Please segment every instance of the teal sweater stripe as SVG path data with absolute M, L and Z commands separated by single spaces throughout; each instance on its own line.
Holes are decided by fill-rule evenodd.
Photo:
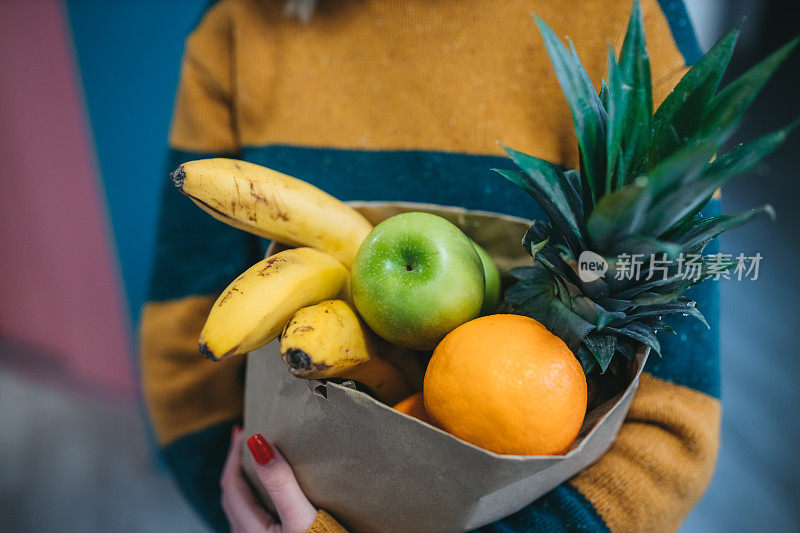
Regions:
M 563 483 L 532 504 L 518 512 L 478 530 L 482 533 L 505 533 L 530 532 L 555 533 L 586 533 L 590 532 L 607 533 L 609 530 L 602 518 L 597 512 L 591 503 L 576 489 L 569 483 Z
M 692 65 L 698 61 L 702 55 L 692 23 L 683 0 L 658 0 L 661 8 L 668 22 L 672 34 L 676 44 L 683 56 L 686 65 Z
M 232 427 L 242 421 L 236 420 L 213 425 L 181 438 L 162 449 L 162 455 L 181 491 L 195 510 L 212 530 L 222 533 L 227 533 L 230 528 L 221 506 L 220 478 L 230 444 Z
M 711 327 L 707 327 L 694 317 L 672 316 L 668 321 L 677 334 L 665 332 L 659 334 L 663 357 L 652 355 L 648 361 L 645 370 L 662 379 L 691 388 L 717 398 L 721 396 L 721 386 L 719 322 L 720 315 L 718 282 L 709 280 L 688 290 L 687 295 L 696 301 L 699 309 Z M 703 216 L 715 216 L 721 214 L 721 201 L 713 198 L 702 212 Z M 702 254 L 714 254 L 719 252 L 719 241 L 715 240 L 706 247 Z
M 527 194 L 491 169 L 496 168 L 514 169 L 515 165 L 506 157 L 416 150 L 411 151 L 351 150 L 274 145 L 261 147 L 247 147 L 242 150 L 243 158 L 307 181 L 343 201 L 358 200 L 380 200 L 431 203 L 497 212 L 528 218 L 545 218 L 542 210 Z

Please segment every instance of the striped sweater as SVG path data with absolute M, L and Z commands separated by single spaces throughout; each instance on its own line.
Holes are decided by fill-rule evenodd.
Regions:
M 535 202 L 488 169 L 510 166 L 495 141 L 573 168 L 578 159 L 570 115 L 541 39 L 529 14 L 534 11 L 561 36 L 570 36 L 595 84 L 605 75 L 607 42 L 620 49 L 631 0 L 324 0 L 306 25 L 285 17 L 279 0 L 222 0 L 212 4 L 187 40 L 170 136 L 170 169 L 188 160 L 212 156 L 230 156 L 261 164 L 310 182 L 342 200 L 392 200 L 426 202 L 543 218 Z M 240 272 L 263 256 L 265 242 L 213 220 L 170 187 L 165 178 L 154 271 L 141 325 L 141 372 L 148 413 L 164 457 L 182 491 L 214 530 L 228 530 L 219 502 L 219 477 L 233 425 L 242 417 L 243 359 L 213 363 L 197 354 L 197 337 L 215 296 Z M 597 463 L 515 514 L 483 528 L 487 531 L 674 531 L 709 484 L 718 447 L 720 414 L 716 286 L 709 283 L 695 288 L 693 296 L 713 327 L 709 330 L 688 318 L 674 321 L 680 334 L 662 338 L 663 358 L 651 357 L 618 440 Z M 700 53 L 681 0 L 643 0 L 656 103 L 661 101 Z

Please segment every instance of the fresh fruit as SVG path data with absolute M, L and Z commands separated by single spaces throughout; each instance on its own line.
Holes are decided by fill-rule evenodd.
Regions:
M 416 352 L 403 347 L 392 344 L 373 334 L 376 339 L 380 342 L 381 346 L 379 353 L 381 357 L 395 366 L 403 373 L 407 381 L 415 392 L 421 390 L 427 363 L 430 353 L 426 354 L 422 352 Z
M 360 213 L 335 198 L 306 182 L 258 165 L 233 159 L 216 158 L 192 161 L 179 166 L 171 175 L 177 189 L 192 199 L 197 205 L 217 219 L 242 230 L 293 246 L 309 246 L 328 253 L 349 268 L 362 241 L 373 227 Z
M 281 357 L 293 375 L 308 379 L 342 378 L 357 381 L 369 388 L 379 400 L 391 405 L 412 392 L 402 372 L 379 355 L 384 344 L 364 324 L 350 305 L 341 300 L 327 300 L 317 304 L 300 309 L 289 320 L 281 336 Z
M 726 86 L 718 90 L 740 29 L 729 32 L 688 72 L 653 114 L 651 79 L 640 4 L 636 1 L 618 61 L 609 49 L 609 83 L 596 93 L 573 48 L 569 51 L 542 21 L 537 21 L 572 113 L 580 152 L 580 169 L 568 170 L 512 149 L 505 150 L 522 171 L 497 170 L 532 196 L 546 213 L 551 223 L 534 222 L 522 241 L 536 264 L 511 271 L 519 281 L 504 293 L 513 312 L 539 319 L 574 350 L 587 374 L 593 370 L 621 375 L 641 343 L 659 352 L 658 330 L 669 330 L 664 318 L 674 314 L 691 315 L 704 321 L 694 301 L 682 294 L 688 287 L 735 265 L 731 262 L 706 256 L 696 262 L 694 274 L 681 269 L 681 258 L 699 257 L 708 243 L 728 229 L 746 222 L 759 213 L 773 213 L 769 205 L 741 214 L 704 218 L 697 216 L 718 188 L 735 176 L 750 170 L 786 138 L 794 125 L 724 153 L 722 149 L 740 123 L 742 116 L 771 75 L 797 44 L 796 39 Z M 601 269 L 581 271 L 580 264 L 607 265 L 604 275 Z M 639 276 L 632 265 L 638 256 L 644 263 Z M 655 270 L 649 270 L 651 258 L 665 261 Z
M 480 313 L 482 314 L 489 314 L 496 307 L 500 297 L 501 285 L 501 280 L 499 270 L 485 249 L 473 241 L 474 246 L 479 255 L 483 267 L 485 283 L 484 296 L 482 307 Z
M 410 212 L 397 215 L 378 224 L 366 238 L 357 255 L 351 274 L 350 288 L 353 300 L 359 312 L 371 329 L 389 342 L 413 349 L 423 350 L 432 349 L 449 331 L 478 315 L 483 301 L 484 285 L 483 268 L 479 255 L 472 243 L 455 225 L 440 217 L 428 213 Z
M 432 422 L 427 414 L 424 404 L 423 396 L 421 392 L 418 392 L 405 399 L 395 405 L 394 409 L 402 413 L 406 414 L 426 423 L 432 424 Z
M 581 428 L 587 405 L 587 385 L 581 366 L 564 342 L 535 320 L 519 315 L 489 315 L 471 321 L 457 328 L 446 336 L 435 350 L 426 373 L 423 391 L 426 411 L 437 426 L 466 441 L 496 453 L 518 455 L 555 455 L 567 452 Z
M 265 345 L 277 337 L 289 319 L 298 309 L 336 296 L 345 286 L 348 273 L 342 264 L 329 254 L 310 248 L 303 247 L 280 252 L 255 264 L 233 281 L 223 292 L 213 306 L 201 333 L 199 345 L 201 353 L 212 359 L 218 360 L 226 357 L 249 352 Z

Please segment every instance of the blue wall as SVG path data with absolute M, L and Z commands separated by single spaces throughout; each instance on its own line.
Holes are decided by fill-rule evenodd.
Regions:
M 101 173 L 127 295 L 131 319 L 137 323 L 140 309 L 145 300 L 151 263 L 160 184 L 166 177 L 165 169 L 167 136 L 184 39 L 201 15 L 208 0 L 133 1 L 67 0 L 66 4 Z

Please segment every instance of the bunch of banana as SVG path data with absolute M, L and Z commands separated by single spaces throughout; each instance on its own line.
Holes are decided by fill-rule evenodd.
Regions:
M 413 393 L 412 389 L 402 372 L 382 357 L 381 352 L 386 346 L 368 328 L 349 304 L 341 300 L 328 300 L 296 311 L 281 334 L 281 356 L 292 374 L 307 379 L 345 378 L 361 383 L 370 389 L 380 401 L 392 405 Z M 413 358 L 415 354 L 407 353 L 408 358 Z
M 255 264 L 232 282 L 223 292 L 213 306 L 201 334 L 199 344 L 201 353 L 215 361 L 233 355 L 243 354 L 261 347 L 276 338 L 289 319 L 298 309 L 339 295 L 345 287 L 349 275 L 347 269 L 331 255 L 308 247 L 301 247 L 280 252 Z
M 414 354 L 385 343 L 369 331 L 353 309 L 343 301 L 330 298 L 348 298 L 348 271 L 362 242 L 373 227 L 360 213 L 308 183 L 261 166 L 237 160 L 219 158 L 192 161 L 179 166 L 170 176 L 178 189 L 215 218 L 232 226 L 297 248 L 280 252 L 252 266 L 229 285 L 214 304 L 201 334 L 199 345 L 201 353 L 213 360 L 243 354 L 261 347 L 273 340 L 284 330 L 281 346 L 284 359 L 294 375 L 310 379 L 339 378 L 357 381 L 367 387 L 382 401 L 393 404 L 413 393 L 409 380 L 417 388 L 425 369 Z M 379 352 L 387 356 L 396 366 L 380 357 Z
M 171 173 L 171 177 L 179 191 L 191 198 L 197 205 L 217 219 L 237 228 L 260 236 L 293 246 L 309 246 L 328 253 L 350 268 L 360 245 L 373 227 L 361 214 L 330 195 L 306 182 L 258 165 L 233 159 L 216 158 L 186 162 Z

